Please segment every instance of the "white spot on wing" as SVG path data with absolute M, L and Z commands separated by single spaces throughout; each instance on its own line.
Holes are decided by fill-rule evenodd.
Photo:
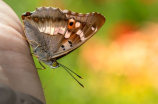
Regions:
M 58 27 L 54 29 L 54 35 L 57 35 L 59 31 L 59 28 Z
M 65 35 L 65 38 L 69 38 L 71 34 L 69 33 L 72 33 L 67 31 Z
M 85 40 L 83 31 L 80 35 L 81 42 L 82 41 L 84 41 Z
M 80 35 L 80 37 L 81 39 L 84 35 L 83 31 Z
M 94 32 L 95 29 L 96 28 L 92 26 L 91 28 Z
M 77 35 L 81 35 L 79 34 L 83 31 L 80 29 L 76 32 Z
M 76 28 L 80 27 L 81 23 L 80 22 L 76 22 L 75 25 Z
M 54 31 L 54 28 L 52 26 L 51 29 L 50 35 L 53 35 Z
M 50 34 L 51 29 L 50 26 L 46 26 L 46 28 L 45 33 Z
M 59 31 L 59 33 L 64 35 L 66 28 L 65 27 L 61 27 Z
M 96 27 L 95 32 L 99 30 L 97 29 Z
M 42 31 L 42 27 L 40 27 L 38 28 L 41 33 Z
M 39 29 L 40 32 L 45 32 L 45 27 L 40 26 L 42 27 L 40 28 Z
M 86 38 L 82 37 L 81 40 L 82 41 L 86 40 Z
M 76 33 L 78 35 L 79 35 L 81 40 L 84 40 L 84 34 L 80 28 Z

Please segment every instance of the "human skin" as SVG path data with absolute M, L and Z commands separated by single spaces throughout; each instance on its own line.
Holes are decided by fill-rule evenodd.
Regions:
M 29 46 L 27 42 L 22 36 L 22 34 L 24 35 L 23 27 L 21 22 L 17 16 L 11 8 L 5 3 L 1 0 L 0 1 L 0 83 L 8 86 L 17 91 L 25 93 L 33 96 L 45 103 L 45 100 L 43 91 L 41 83 L 39 79 L 39 77 L 32 57 L 31 54 Z

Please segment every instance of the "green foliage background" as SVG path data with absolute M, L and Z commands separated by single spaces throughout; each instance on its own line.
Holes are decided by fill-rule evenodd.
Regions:
M 57 62 L 61 63 L 65 65 L 80 75 L 85 79 L 79 80 L 86 88 L 82 88 L 63 68 L 59 68 L 55 69 L 55 73 L 51 82 L 44 90 L 46 98 L 47 104 L 158 104 L 158 92 L 153 86 L 149 85 L 144 88 L 144 86 L 138 86 L 142 88 L 138 88 L 130 85 L 125 76 L 121 75 L 118 75 L 114 73 L 110 74 L 106 72 L 106 68 L 96 72 L 92 70 L 88 66 L 88 64 L 84 63 L 83 57 L 79 54 L 84 50 L 81 46 L 80 48 L 63 58 Z M 64 9 L 71 10 L 75 12 L 85 13 L 92 12 L 98 12 L 105 16 L 107 20 L 105 24 L 97 34 L 92 38 L 96 38 L 101 41 L 108 45 L 111 41 L 110 35 L 108 35 L 109 31 L 114 24 L 123 21 L 129 21 L 134 24 L 140 27 L 144 25 L 144 21 L 152 21 L 157 22 L 158 18 L 158 1 L 154 1 L 154 3 L 150 3 L 150 1 L 146 0 L 146 2 L 141 2 L 144 0 L 75 0 L 18 0 L 4 0 L 16 13 L 21 20 L 21 14 L 27 11 L 34 11 L 35 7 L 46 6 L 58 7 Z M 45 70 L 38 70 L 39 75 L 43 86 L 44 87 L 52 76 L 53 70 L 47 66 Z M 36 64 L 36 67 L 40 68 L 41 67 L 37 60 L 38 59 L 34 59 Z M 88 42 L 84 43 L 88 45 Z

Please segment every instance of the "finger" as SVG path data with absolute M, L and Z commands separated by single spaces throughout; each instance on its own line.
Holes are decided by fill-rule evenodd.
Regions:
M 23 39 L 21 35 L 24 34 L 21 22 L 20 21 L 16 15 L 10 7 L 2 1 L 0 0 L 0 45 L 0 83 L 2 83 L 9 86 L 15 90 L 28 94 L 29 94 L 39 99 L 44 102 L 45 102 L 43 91 L 39 78 L 39 77 L 32 58 L 30 55 L 30 50 L 28 45 L 25 39 Z

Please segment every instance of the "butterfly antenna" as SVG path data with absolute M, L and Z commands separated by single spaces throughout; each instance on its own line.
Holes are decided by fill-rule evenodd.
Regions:
M 73 73 L 80 78 L 82 79 L 84 78 L 80 76 L 67 67 L 59 63 L 59 65 L 63 66 L 62 67 L 67 69 Z
M 80 78 L 83 79 L 83 78 L 65 66 L 59 63 L 58 62 L 59 66 L 63 67 L 84 88 L 84 86 L 69 71 L 70 71 L 76 75 Z M 69 70 L 69 71 L 68 71 Z

